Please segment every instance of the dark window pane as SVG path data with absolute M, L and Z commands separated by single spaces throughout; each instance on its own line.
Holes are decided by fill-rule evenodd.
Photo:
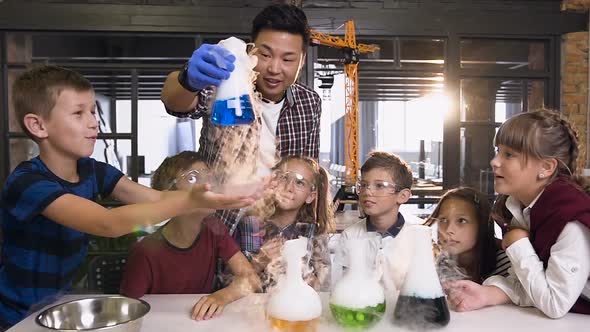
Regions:
M 195 38 L 191 36 L 131 36 L 127 35 L 115 36 L 105 36 L 81 34 L 48 34 L 38 33 L 33 36 L 33 55 L 35 60 L 49 60 L 53 62 L 90 61 L 139 61 L 163 61 L 186 60 L 193 52 L 195 45 Z
M 360 54 L 360 59 L 381 59 L 394 60 L 394 48 L 392 39 L 371 39 L 357 38 L 357 44 L 362 44 L 375 45 L 379 47 L 379 49 L 373 52 L 368 53 Z
M 545 82 L 541 80 L 501 79 L 463 79 L 461 82 L 461 122 L 503 122 L 505 119 L 518 112 L 534 110 L 543 107 L 545 96 Z
M 15 114 L 14 107 L 12 101 L 12 90 L 14 81 L 25 71 L 21 69 L 8 69 L 8 106 L 9 110 L 8 114 L 9 122 L 9 132 L 23 132 L 19 124 L 19 120 Z
M 542 41 L 511 40 L 471 39 L 462 39 L 460 43 L 461 55 L 461 64 L 462 68 L 486 69 L 497 69 L 521 71 L 542 71 L 546 70 L 546 63 L 545 59 L 546 49 L 546 42 Z
M 442 70 L 444 67 L 444 40 L 440 39 L 429 39 L 424 38 L 420 39 L 400 39 L 401 67 L 407 69 Z
M 31 35 L 28 33 L 15 33 L 6 33 L 7 59 L 7 63 L 30 63 L 32 55 L 32 44 Z
M 490 173 L 489 164 L 494 154 L 493 140 L 498 126 L 508 118 L 523 111 L 533 110 L 543 106 L 545 81 L 541 80 L 495 79 L 462 79 L 461 84 L 461 101 L 460 106 L 461 126 L 460 171 L 462 184 L 472 186 L 483 191 L 488 190 L 488 194 L 493 194 L 493 177 Z

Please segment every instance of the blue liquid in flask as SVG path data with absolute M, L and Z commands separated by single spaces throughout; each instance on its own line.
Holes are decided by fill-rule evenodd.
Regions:
M 240 96 L 222 100 L 216 100 L 213 105 L 211 120 L 214 124 L 226 126 L 241 125 L 247 125 L 252 123 L 255 117 L 251 101 L 249 95 L 245 94 Z M 236 115 L 236 106 L 238 102 L 241 109 L 241 115 Z

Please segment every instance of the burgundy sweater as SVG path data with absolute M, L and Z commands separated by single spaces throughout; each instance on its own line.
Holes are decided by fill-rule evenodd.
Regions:
M 530 221 L 530 240 L 534 249 L 546 268 L 549 260 L 551 247 L 556 243 L 558 237 L 561 233 L 568 222 L 577 221 L 590 228 L 590 196 L 585 193 L 574 183 L 566 177 L 558 177 L 555 181 L 548 185 L 531 210 Z M 590 314 L 590 302 L 580 296 L 569 312 Z M 583 259 L 590 259 L 588 256 Z

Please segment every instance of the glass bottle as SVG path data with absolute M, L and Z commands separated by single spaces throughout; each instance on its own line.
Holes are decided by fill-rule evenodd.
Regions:
M 405 225 L 412 233 L 414 240 L 414 255 L 412 259 L 404 282 L 401 288 L 394 312 L 394 323 L 420 329 L 433 328 L 446 326 L 450 319 L 450 315 L 448 307 L 436 269 L 433 251 L 431 232 L 430 227 L 419 225 Z
M 217 43 L 226 49 L 234 55 L 236 59 L 234 63 L 235 68 L 231 73 L 229 79 L 223 80 L 215 92 L 215 99 L 212 105 L 211 118 L 212 123 L 225 126 L 242 125 L 251 124 L 255 118 L 251 95 L 253 92 L 253 70 L 257 62 L 256 56 L 247 54 L 247 44 L 239 38 L 231 37 Z M 220 59 L 221 55 L 212 51 L 212 55 L 216 58 L 218 66 L 225 69 L 225 62 Z
M 279 280 L 276 287 L 270 294 L 267 309 L 267 318 L 270 322 L 274 330 L 289 332 L 312 332 L 316 330 L 322 310 L 321 301 L 317 292 L 303 280 L 302 274 L 303 258 L 307 253 L 307 247 L 308 239 L 304 237 L 286 241 L 283 246 L 282 253 L 282 257 L 287 266 L 286 273 Z
M 373 267 L 379 246 L 379 236 L 374 233 L 369 233 L 363 237 L 346 239 L 342 241 L 345 248 L 348 264 L 345 274 L 334 286 L 330 299 L 330 308 L 333 316 L 339 325 L 349 328 L 364 328 L 372 326 L 380 320 L 385 311 L 385 297 L 384 290 L 379 281 L 379 276 Z

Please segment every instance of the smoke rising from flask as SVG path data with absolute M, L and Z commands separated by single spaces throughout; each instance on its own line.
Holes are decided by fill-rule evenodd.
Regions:
M 436 269 L 435 264 L 432 247 L 431 231 L 429 227 L 420 225 L 407 225 L 408 229 L 412 232 L 414 239 L 414 255 L 398 298 L 394 312 L 394 323 L 406 326 L 413 329 L 420 329 L 442 327 L 447 325 L 450 319 L 450 313 L 448 307 Z

